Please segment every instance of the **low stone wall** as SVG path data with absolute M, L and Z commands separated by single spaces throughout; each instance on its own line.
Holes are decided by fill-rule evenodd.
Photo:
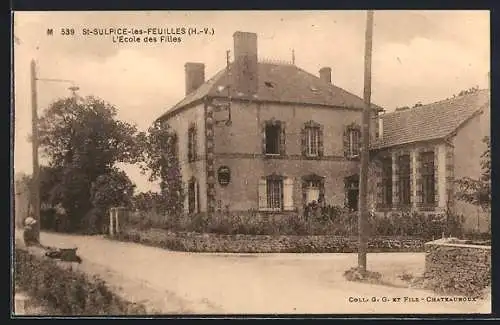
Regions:
M 491 246 L 465 244 L 455 240 L 440 239 L 436 241 L 430 242 L 425 244 L 426 255 L 425 262 L 425 271 L 424 276 L 427 287 L 439 292 L 451 294 L 455 293 L 470 296 L 480 296 L 482 292 L 491 285 Z
M 143 244 L 177 251 L 200 252 L 243 253 L 350 253 L 357 252 L 358 246 L 357 237 L 327 236 L 257 235 L 225 235 L 209 233 L 177 232 L 154 228 L 141 230 L 132 228 L 124 229 L 118 236 L 112 238 L 124 241 L 130 241 Z M 377 237 L 369 239 L 368 246 L 368 252 L 422 252 L 424 247 L 424 241 L 420 239 L 410 238 L 384 237 Z

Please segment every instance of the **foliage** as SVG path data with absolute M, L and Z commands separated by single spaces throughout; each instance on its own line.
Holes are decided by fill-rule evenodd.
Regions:
M 157 120 L 152 125 L 148 130 L 147 134 L 141 133 L 140 137 L 142 146 L 144 149 L 142 159 L 142 168 L 144 172 L 149 172 L 150 181 L 160 180 L 160 187 L 163 198 L 159 203 L 161 204 L 160 210 L 165 212 L 168 216 L 180 216 L 183 210 L 184 194 L 181 173 L 181 169 L 178 156 L 178 140 L 177 136 L 170 126 Z
M 132 199 L 135 186 L 124 172 L 116 168 L 112 168 L 108 173 L 98 176 L 96 180 L 92 183 L 91 192 L 91 202 L 93 207 L 92 214 L 93 221 L 87 226 L 95 229 L 90 230 L 98 231 L 103 228 L 109 209 L 112 207 L 122 206 L 130 208 L 132 204 Z
M 16 249 L 14 273 L 16 285 L 25 290 L 31 295 L 56 311 L 61 315 L 88 315 L 145 314 L 145 307 L 124 300 L 112 292 L 103 281 L 95 277 L 89 277 L 83 273 L 66 268 L 54 260 L 35 255 L 23 249 Z
M 118 120 L 115 107 L 99 99 L 92 97 L 88 97 L 81 102 L 71 98 L 61 99 L 51 104 L 44 113 L 39 123 L 39 138 L 42 151 L 49 161 L 49 167 L 45 168 L 45 175 L 42 182 L 44 199 L 52 205 L 61 204 L 67 214 L 68 220 L 68 231 L 81 230 L 82 222 L 93 208 L 91 194 L 92 185 L 99 177 L 108 173 L 114 173 L 113 165 L 118 162 L 136 163 L 140 157 L 140 148 L 137 144 L 136 137 L 137 131 L 135 126 Z
M 296 214 L 280 215 L 276 216 L 268 215 L 260 215 L 254 211 L 243 214 L 234 215 L 221 212 L 210 215 L 203 213 L 190 216 L 182 220 L 177 220 L 173 218 L 157 218 L 154 214 L 144 213 L 129 222 L 129 226 L 142 229 L 157 228 L 179 231 L 196 232 L 200 233 L 262 235 L 318 235 L 357 236 L 358 228 L 357 229 L 358 214 L 337 206 L 326 206 L 310 212 L 306 218 Z M 370 236 L 414 237 L 429 240 L 441 238 L 443 234 L 447 236 L 461 236 L 463 232 L 462 227 L 463 217 L 449 214 L 429 214 L 405 212 L 394 212 L 384 216 L 372 216 L 369 220 Z
M 468 177 L 463 178 L 456 181 L 457 185 L 457 191 L 456 195 L 458 199 L 479 206 L 485 210 L 489 210 L 491 205 L 491 143 L 489 137 L 485 137 L 482 142 L 486 144 L 486 149 L 480 157 L 482 173 L 479 179 L 475 179 Z
M 166 204 L 163 195 L 160 193 L 150 191 L 146 192 L 141 192 L 137 194 L 133 198 L 133 210 L 140 212 L 150 212 L 158 214 L 166 214 L 167 212 L 165 208 Z

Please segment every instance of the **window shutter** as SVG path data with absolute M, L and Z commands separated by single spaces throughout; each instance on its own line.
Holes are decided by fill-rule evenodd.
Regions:
M 320 126 L 318 132 L 318 154 L 320 157 L 324 155 L 323 134 L 323 126 Z
M 266 179 L 262 178 L 260 179 L 259 180 L 258 188 L 259 204 L 259 209 L 266 209 L 267 207 L 267 186 Z
M 193 150 L 192 135 L 192 128 L 188 129 L 188 134 L 187 138 L 188 146 L 187 145 L 188 149 L 187 151 L 188 155 L 188 160 L 190 163 L 193 159 L 192 150 Z
M 286 130 L 286 124 L 285 122 L 281 122 L 281 128 L 280 145 L 280 153 L 281 155 L 285 155 L 286 154 L 286 150 L 285 145 L 286 147 L 286 133 L 285 128 Z
M 193 133 L 193 145 L 192 143 L 193 148 L 192 151 L 193 149 L 192 159 L 195 160 L 196 160 L 197 156 L 197 142 L 198 144 L 197 137 L 197 131 L 195 126 L 192 131 Z
M 261 133 L 262 139 L 262 152 L 265 156 L 266 152 L 266 122 L 262 123 Z
M 347 126 L 345 129 L 344 127 L 343 140 L 343 145 L 344 153 L 344 157 L 348 157 L 349 155 L 349 129 Z
M 361 154 L 362 146 L 362 139 L 364 135 L 362 134 L 361 129 L 362 128 L 358 127 L 357 126 L 356 131 L 358 135 L 357 139 L 358 141 L 357 147 L 359 151 L 354 154 Z
M 301 143 L 302 155 L 305 156 L 307 155 L 307 129 L 304 125 L 301 130 Z
M 195 182 L 195 187 L 196 203 L 196 212 L 199 213 L 200 211 L 200 196 L 199 183 L 197 182 Z
M 293 196 L 293 178 L 286 178 L 284 179 L 283 200 L 284 206 L 284 210 L 292 210 L 294 209 Z

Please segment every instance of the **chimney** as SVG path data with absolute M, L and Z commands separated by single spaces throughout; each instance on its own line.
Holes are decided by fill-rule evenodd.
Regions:
M 234 44 L 234 77 L 233 86 L 237 92 L 240 92 L 246 95 L 256 94 L 258 90 L 258 61 L 257 34 L 253 33 L 237 31 L 233 34 Z
M 192 92 L 200 87 L 205 81 L 205 65 L 202 63 L 197 63 L 189 62 L 185 64 L 185 88 L 186 96 Z
M 331 85 L 331 68 L 329 67 L 324 67 L 319 70 L 320 79 L 327 83 L 330 83 Z

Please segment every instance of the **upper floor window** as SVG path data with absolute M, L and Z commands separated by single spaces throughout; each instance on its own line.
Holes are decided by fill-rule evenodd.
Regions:
M 310 122 L 305 123 L 302 131 L 302 151 L 304 156 L 313 157 L 322 156 L 323 152 L 323 140 L 322 129 L 321 125 L 312 121 L 308 121 Z
M 360 153 L 361 141 L 361 132 L 359 126 L 351 125 L 346 128 L 344 132 L 344 153 L 347 158 L 353 158 L 358 157 Z
M 191 162 L 196 160 L 197 150 L 196 131 L 196 127 L 193 125 L 191 125 L 188 130 L 188 161 Z
M 434 152 L 430 151 L 431 152 L 425 152 L 420 154 L 421 166 L 422 190 L 422 203 L 427 205 L 431 205 L 435 204 L 435 175 L 434 156 Z
M 281 155 L 285 153 L 285 126 L 284 122 L 273 120 L 265 122 L 263 130 L 263 137 L 264 141 L 263 148 L 264 154 L 269 155 Z
M 178 142 L 178 138 L 176 133 L 175 132 L 171 132 L 169 135 L 168 140 L 168 146 L 167 150 L 169 151 L 171 155 L 177 159 L 179 159 L 178 152 L 179 154 Z

